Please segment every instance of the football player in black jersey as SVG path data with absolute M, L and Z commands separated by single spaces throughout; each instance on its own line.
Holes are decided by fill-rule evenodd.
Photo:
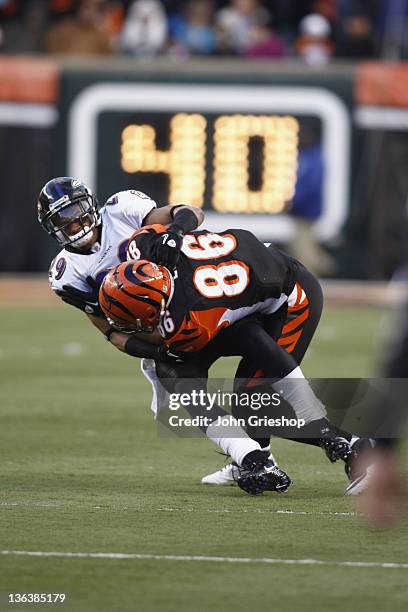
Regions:
M 128 254 L 137 261 L 120 265 L 109 274 L 101 288 L 100 302 L 105 314 L 119 326 L 148 331 L 158 328 L 168 350 L 197 366 L 196 378 L 205 378 L 210 364 L 221 355 L 240 355 L 244 357 L 236 374 L 250 386 L 264 377 L 279 379 L 279 386 L 298 418 L 306 421 L 302 441 L 323 447 L 331 461 L 343 458 L 352 483 L 347 489 L 352 492 L 355 475 L 351 473 L 353 460 L 361 441 L 331 424 L 326 418 L 326 411 L 305 380 L 299 366 L 319 321 L 322 308 L 322 295 L 318 282 L 301 264 L 272 246 L 268 249 L 249 232 L 242 230 L 229 230 L 216 234 L 203 230 L 185 236 L 181 255 L 173 274 L 161 266 L 152 269 L 150 263 L 136 258 L 154 259 L 158 236 L 172 248 L 165 227 L 155 226 L 144 228 L 129 241 Z M 259 441 L 261 447 L 266 447 L 269 441 L 264 438 Z M 294 384 L 294 379 L 302 379 L 302 385 Z M 237 320 L 241 322 L 239 332 L 236 325 Z M 165 366 L 162 378 L 167 378 Z

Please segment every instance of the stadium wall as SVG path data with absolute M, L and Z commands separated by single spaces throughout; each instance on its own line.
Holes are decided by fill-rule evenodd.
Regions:
M 0 133 L 2 222 L 0 232 L 1 271 L 37 271 L 46 269 L 55 249 L 35 220 L 35 199 L 43 183 L 53 175 L 73 174 L 88 182 L 102 200 L 116 190 L 133 188 L 148 192 L 160 203 L 186 201 L 205 207 L 208 226 L 217 229 L 237 224 L 254 230 L 260 238 L 285 244 L 293 238 L 296 219 L 287 206 L 296 185 L 296 166 L 304 132 L 313 132 L 324 161 L 322 210 L 313 220 L 316 237 L 336 256 L 339 277 L 387 278 L 404 256 L 406 226 L 404 209 L 408 187 L 406 132 L 408 128 L 407 64 L 355 64 L 313 69 L 288 62 L 283 63 L 206 60 L 178 64 L 166 59 L 144 64 L 125 59 L 81 61 L 69 59 L 2 58 L 0 62 Z M 273 168 L 268 178 L 262 169 L 264 160 Z M 280 121 L 283 116 L 292 117 L 292 121 Z

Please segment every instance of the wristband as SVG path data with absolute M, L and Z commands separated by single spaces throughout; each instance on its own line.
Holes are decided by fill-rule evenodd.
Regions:
M 163 358 L 162 351 L 164 346 L 160 345 L 155 345 L 151 343 L 144 340 L 138 339 L 136 335 L 132 335 L 126 342 L 124 349 L 127 354 L 134 357 L 142 358 L 146 358 L 156 360 L 162 360 Z
M 110 342 L 110 340 L 112 333 L 119 331 L 113 327 L 111 327 L 105 332 L 104 333 L 105 337 L 108 342 Z

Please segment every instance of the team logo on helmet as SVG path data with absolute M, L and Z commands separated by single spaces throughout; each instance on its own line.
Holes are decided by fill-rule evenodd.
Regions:
M 159 324 L 172 293 L 172 279 L 168 270 L 164 267 L 145 260 L 121 263 L 109 272 L 101 285 L 99 295 L 99 303 L 108 320 L 120 328 L 151 332 Z

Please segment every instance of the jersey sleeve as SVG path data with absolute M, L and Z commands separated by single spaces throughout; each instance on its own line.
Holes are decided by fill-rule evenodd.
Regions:
M 140 228 L 147 216 L 153 209 L 157 207 L 156 202 L 143 192 L 132 190 L 128 190 L 119 192 L 111 196 L 107 201 L 105 205 L 107 207 L 112 207 L 112 211 L 116 215 L 120 215 L 127 224 L 136 229 Z
M 89 287 L 86 282 L 87 271 L 84 272 L 78 269 L 78 265 L 74 265 L 69 256 L 69 253 L 62 251 L 51 263 L 48 276 L 49 285 L 52 291 L 56 292 L 63 289 L 63 285 L 70 285 L 82 291 L 89 291 Z

